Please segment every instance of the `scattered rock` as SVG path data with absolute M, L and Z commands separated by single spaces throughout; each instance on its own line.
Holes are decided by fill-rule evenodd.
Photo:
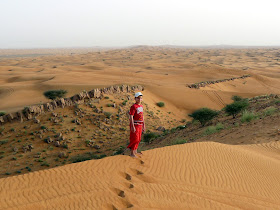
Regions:
M 63 152 L 59 152 L 58 157 L 61 158 L 66 158 L 67 156 L 67 154 L 66 153 L 62 151 Z
M 57 148 L 58 147 L 60 146 L 60 142 L 59 141 L 55 141 L 54 144 Z
M 98 149 L 102 148 L 98 145 L 94 145 L 93 148 Z
M 49 144 L 53 142 L 52 138 L 51 137 L 47 137 L 46 140 L 47 143 Z
M 156 130 L 164 132 L 166 130 L 163 126 L 159 126 Z

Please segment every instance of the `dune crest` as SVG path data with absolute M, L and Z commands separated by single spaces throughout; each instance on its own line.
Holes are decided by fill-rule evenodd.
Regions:
M 279 181 L 280 165 L 280 142 L 274 142 L 266 144 L 236 146 L 210 142 L 200 142 L 166 147 L 145 151 L 142 159 L 134 159 L 127 156 L 113 156 L 98 160 L 93 160 L 35 172 L 18 176 L 0 179 L 0 203 L 1 209 L 9 208 L 14 209 L 19 208 L 24 209 L 61 208 L 68 209 L 72 208 L 79 209 L 120 209 L 132 207 L 139 209 L 151 208 L 156 209 L 162 208 L 173 209 L 211 209 L 215 208 L 230 209 L 242 208 L 253 209 L 279 209 L 280 203 L 280 185 Z

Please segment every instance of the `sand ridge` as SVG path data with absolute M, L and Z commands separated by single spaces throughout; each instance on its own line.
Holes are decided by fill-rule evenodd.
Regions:
M 0 203 L 1 209 L 36 209 L 51 208 L 74 209 L 122 209 L 132 207 L 136 209 L 187 209 L 245 209 L 279 209 L 280 203 L 280 193 L 279 174 L 280 170 L 279 157 L 280 142 L 254 145 L 228 145 L 211 142 L 200 142 L 166 147 L 145 151 L 142 159 L 134 159 L 127 156 L 117 156 L 109 157 L 99 160 L 93 160 L 30 173 L 13 177 L 0 179 Z M 272 150 L 275 157 L 269 155 Z

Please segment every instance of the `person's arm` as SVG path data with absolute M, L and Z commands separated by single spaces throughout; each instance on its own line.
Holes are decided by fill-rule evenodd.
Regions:
M 143 128 L 142 129 L 144 133 L 145 131 L 145 126 L 144 115 L 143 118 Z
M 135 132 L 136 130 L 135 125 L 134 127 L 134 122 L 133 115 L 130 115 L 130 119 L 129 117 L 130 121 L 131 131 Z

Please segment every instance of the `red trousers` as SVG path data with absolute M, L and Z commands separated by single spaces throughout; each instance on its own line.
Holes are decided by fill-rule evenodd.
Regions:
M 137 149 L 139 144 L 141 140 L 142 130 L 142 125 L 134 125 L 136 130 L 134 133 L 130 128 L 130 144 L 126 147 L 129 148 L 132 150 L 136 150 Z

